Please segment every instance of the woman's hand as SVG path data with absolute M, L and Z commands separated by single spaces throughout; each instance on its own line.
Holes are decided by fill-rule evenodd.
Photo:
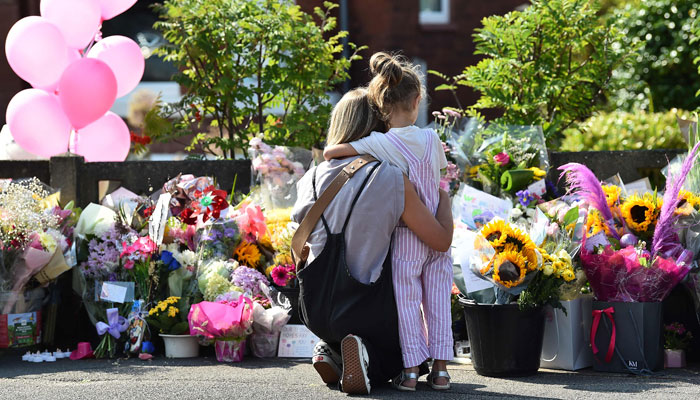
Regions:
M 416 235 L 420 239 L 429 247 L 434 250 L 442 252 L 449 250 L 452 241 L 453 225 L 449 195 L 444 190 L 439 190 L 439 205 L 435 216 L 428 210 L 419 197 L 413 185 L 404 174 L 404 190 L 405 196 L 404 211 L 402 215 L 402 220 Z

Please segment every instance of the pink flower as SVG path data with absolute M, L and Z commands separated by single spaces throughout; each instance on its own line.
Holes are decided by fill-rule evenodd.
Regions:
M 504 152 L 500 152 L 502 153 L 496 154 L 493 158 L 494 162 L 501 166 L 505 166 L 510 162 L 510 158 L 508 154 Z
M 267 228 L 265 223 L 265 219 L 260 206 L 245 205 L 238 216 L 234 217 L 241 231 L 246 237 L 256 240 L 265 235 Z
M 132 269 L 133 269 L 135 263 L 133 260 L 129 259 L 126 259 L 124 263 L 124 268 L 129 270 Z
M 270 274 L 275 284 L 279 286 L 285 286 L 289 279 L 289 272 L 287 268 L 282 265 L 274 267 Z

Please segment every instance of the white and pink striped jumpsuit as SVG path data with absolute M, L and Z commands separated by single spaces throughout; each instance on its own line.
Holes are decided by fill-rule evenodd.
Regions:
M 453 360 L 453 341 L 451 324 L 450 299 L 453 275 L 451 256 L 449 252 L 438 252 L 431 249 L 426 245 L 406 226 L 398 226 L 394 233 L 392 247 L 393 282 L 399 318 L 399 331 L 404 367 L 409 368 L 419 365 L 429 357 L 440 360 Z M 431 159 L 433 142 L 430 131 L 425 131 L 427 145 L 423 156 L 420 160 L 393 132 L 387 132 L 386 136 L 405 158 L 408 164 L 408 177 L 413 184 L 420 198 L 430 211 L 435 214 L 439 203 L 438 182 L 435 181 L 435 165 Z M 424 323 L 421 313 L 421 303 L 423 307 Z

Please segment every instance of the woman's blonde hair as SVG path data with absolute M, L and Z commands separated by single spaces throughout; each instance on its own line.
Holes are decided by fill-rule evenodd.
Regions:
M 346 93 L 335 106 L 331 115 L 327 138 L 327 145 L 332 145 L 351 142 L 362 138 L 366 136 L 374 130 L 384 131 L 383 124 L 374 111 L 368 97 L 368 92 L 366 88 L 356 88 Z
M 372 55 L 370 62 L 370 71 L 373 77 L 368 87 L 368 93 L 370 100 L 376 107 L 380 116 L 384 121 L 388 121 L 390 115 L 395 108 L 399 107 L 403 110 L 409 111 L 417 95 L 424 97 L 425 89 L 422 83 L 422 74 L 419 66 L 411 64 L 405 57 L 398 55 L 393 55 L 383 52 L 379 52 Z

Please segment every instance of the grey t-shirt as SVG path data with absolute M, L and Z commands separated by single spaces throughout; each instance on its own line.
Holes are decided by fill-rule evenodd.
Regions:
M 347 253 L 347 262 L 351 275 L 360 282 L 366 284 L 376 281 L 380 276 L 383 263 L 390 248 L 392 233 L 399 221 L 404 209 L 404 192 L 403 175 L 400 170 L 384 161 L 373 173 L 357 201 L 346 229 L 345 238 Z M 316 169 L 316 181 L 317 197 L 321 194 L 342 169 L 357 157 L 353 157 L 340 160 L 331 160 L 309 170 L 297 183 L 297 199 L 292 212 L 292 219 L 300 223 L 314 203 L 312 179 Z M 371 163 L 360 170 L 347 182 L 323 213 L 333 234 L 341 231 L 351 207 L 352 202 L 363 182 L 376 164 Z M 310 247 L 309 264 L 323 250 L 326 240 L 326 232 L 320 219 L 308 241 Z

